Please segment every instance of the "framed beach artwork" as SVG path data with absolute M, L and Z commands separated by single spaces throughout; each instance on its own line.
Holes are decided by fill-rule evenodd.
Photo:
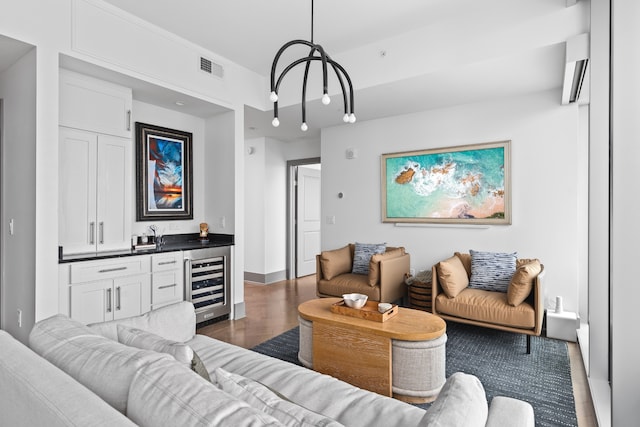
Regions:
M 136 169 L 137 191 L 137 221 L 165 220 L 184 220 L 193 219 L 192 202 L 192 133 L 136 122 L 136 148 L 137 160 Z
M 511 140 L 487 143 L 381 155 L 382 201 L 382 210 L 383 222 L 404 223 L 473 224 L 511 224 L 510 153 Z

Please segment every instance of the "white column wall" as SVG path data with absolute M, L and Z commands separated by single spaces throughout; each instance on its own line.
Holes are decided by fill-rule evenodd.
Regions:
M 640 3 L 636 0 L 612 0 L 611 69 L 612 95 L 611 100 L 612 184 L 610 276 L 611 296 L 611 382 L 612 426 L 632 425 L 638 414 L 638 380 L 640 376 L 640 366 L 638 362 L 640 351 L 633 341 L 637 335 L 637 304 L 640 299 L 640 288 L 636 286 L 637 278 L 633 267 L 637 261 L 637 248 L 640 231 L 637 214 L 640 210 L 640 199 L 638 195 L 638 171 L 640 123 L 638 116 L 640 109 L 640 55 L 637 50 L 640 39 Z
M 265 259 L 266 233 L 264 220 L 265 216 L 265 199 L 269 197 L 266 192 L 265 179 L 266 138 L 254 138 L 245 141 L 245 225 L 245 272 L 264 274 L 266 272 Z M 247 153 L 250 146 L 254 150 L 251 154 Z
M 2 194 L 4 202 L 1 206 L 3 223 L 1 227 L 2 233 L 2 273 L 5 286 L 0 297 L 2 308 L 2 328 L 25 343 L 35 319 L 35 270 L 32 263 L 36 257 L 36 248 L 40 243 L 35 230 L 36 212 L 35 188 L 36 184 L 36 85 L 36 51 L 35 47 L 9 68 L 0 74 L 0 99 L 2 103 L 0 132 L 2 169 Z M 18 310 L 21 310 L 21 326 L 18 322 Z M 9 221 L 13 222 L 13 233 L 10 232 Z
M 579 333 L 579 340 L 586 370 L 598 424 L 602 427 L 611 426 L 611 388 L 609 382 L 609 339 L 610 335 L 609 274 L 610 265 L 609 261 L 610 187 L 610 39 L 610 0 L 591 0 L 590 69 L 589 144 L 589 180 L 588 281 L 588 317 L 581 318 L 581 329 Z

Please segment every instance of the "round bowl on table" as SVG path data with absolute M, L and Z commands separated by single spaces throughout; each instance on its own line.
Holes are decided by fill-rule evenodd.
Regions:
M 379 303 L 378 306 L 378 310 L 380 313 L 384 313 L 389 310 L 393 307 L 393 305 L 389 303 Z
M 358 309 L 362 308 L 365 304 L 369 296 L 363 294 L 355 293 L 350 294 L 343 294 L 342 296 L 344 301 L 347 306 L 353 308 Z

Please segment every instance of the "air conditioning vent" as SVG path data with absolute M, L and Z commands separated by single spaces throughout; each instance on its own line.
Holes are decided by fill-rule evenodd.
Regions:
M 224 69 L 221 65 L 214 62 L 204 57 L 200 57 L 200 70 L 208 74 L 216 76 L 222 78 L 224 75 Z

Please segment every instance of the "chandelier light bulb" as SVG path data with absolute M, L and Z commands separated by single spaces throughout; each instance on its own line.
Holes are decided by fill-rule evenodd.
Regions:
M 348 123 L 349 123 L 349 114 L 347 113 L 345 113 L 343 117 L 343 122 Z
M 278 127 L 280 123 L 278 118 L 276 116 L 272 121 L 272 126 L 274 127 Z
M 331 101 L 331 100 L 328 94 L 326 92 L 322 97 L 322 103 L 325 105 L 329 105 Z
M 302 131 L 306 132 L 308 130 L 308 126 L 307 126 L 306 122 L 303 122 L 300 128 L 301 128 Z
M 355 123 L 356 121 L 356 117 L 354 113 L 351 113 L 349 116 L 349 122 L 351 123 Z
M 272 91 L 269 98 L 271 102 L 277 102 L 278 100 L 278 96 L 275 91 Z

